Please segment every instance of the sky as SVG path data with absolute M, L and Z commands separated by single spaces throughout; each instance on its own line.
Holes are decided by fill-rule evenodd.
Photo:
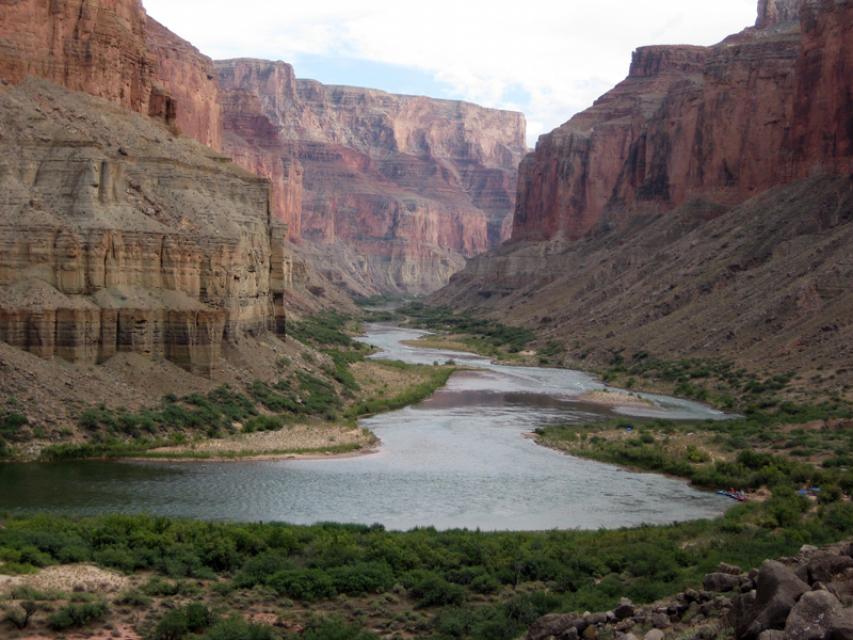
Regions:
M 539 135 L 554 129 L 626 77 L 632 51 L 639 46 L 655 44 L 713 44 L 755 22 L 757 0 L 513 0 L 435 0 L 414 3 L 401 0 L 240 0 L 143 0 L 148 13 L 213 58 L 253 57 L 293 63 L 298 78 L 312 78 L 328 84 L 345 84 L 440 98 L 465 100 L 489 107 L 524 111 L 528 121 L 528 142 L 532 147 Z

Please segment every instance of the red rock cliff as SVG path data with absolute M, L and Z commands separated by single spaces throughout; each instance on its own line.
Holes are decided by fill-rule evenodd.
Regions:
M 72 90 L 81 91 L 104 98 L 137 112 L 147 112 L 152 80 L 153 62 L 148 53 L 145 42 L 146 15 L 139 0 L 72 0 L 61 2 L 50 0 L 4 0 L 0 5 L 0 77 L 15 84 L 28 76 L 42 77 Z
M 164 119 L 184 134 L 216 149 L 221 148 L 221 113 L 216 75 L 211 60 L 158 23 L 147 17 L 140 0 L 3 0 L 0 4 L 0 78 L 15 84 L 30 76 L 44 78 L 71 90 L 84 92 L 110 101 L 130 110 Z
M 157 96 L 167 97 L 175 104 L 174 124 L 181 133 L 217 150 L 222 150 L 222 107 L 220 101 L 218 81 L 212 60 L 202 54 L 189 43 L 179 37 L 155 20 L 148 18 L 145 31 L 147 48 L 156 62 L 154 69 L 154 92 L 150 111 L 158 112 Z
M 540 140 L 534 153 L 526 157 L 521 166 L 513 240 L 579 239 L 604 221 L 617 222 L 626 211 L 671 208 L 695 196 L 726 204 L 735 204 L 766 189 L 820 169 L 850 171 L 851 141 L 851 6 L 851 0 L 809 0 L 802 9 L 800 21 L 793 19 L 800 11 L 800 0 L 761 0 L 757 28 L 747 30 L 712 47 L 647 47 L 636 51 L 628 78 L 588 109 Z
M 290 223 L 293 235 L 326 244 L 343 243 L 356 254 L 365 278 L 383 273 L 379 287 L 422 291 L 437 287 L 462 265 L 462 257 L 481 253 L 506 238 L 516 184 L 515 166 L 525 150 L 523 115 L 486 109 L 465 103 L 397 95 L 361 88 L 327 86 L 309 80 L 297 80 L 290 65 L 256 60 L 234 60 L 217 63 L 224 96 L 226 148 L 243 166 L 272 177 L 275 214 Z

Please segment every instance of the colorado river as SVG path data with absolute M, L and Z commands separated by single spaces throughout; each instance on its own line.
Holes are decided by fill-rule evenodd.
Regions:
M 446 387 L 421 404 L 361 421 L 383 441 L 379 453 L 354 458 L 266 462 L 194 463 L 81 462 L 0 466 L 0 512 L 21 513 L 39 511 L 80 514 L 141 512 L 208 519 L 310 523 L 321 521 L 380 523 L 393 530 L 421 526 L 494 530 L 538 530 L 556 528 L 609 528 L 719 516 L 729 504 L 721 497 L 692 489 L 686 483 L 659 475 L 635 473 L 612 466 L 570 457 L 535 444 L 523 435 L 545 423 L 581 421 L 614 415 L 615 410 L 578 402 L 578 395 L 606 387 L 589 375 L 571 370 L 503 366 L 474 355 L 404 346 L 423 332 L 373 324 L 364 340 L 380 350 L 375 356 L 422 364 L 453 359 L 471 369 L 454 375 Z M 674 418 L 721 419 L 722 414 L 700 404 L 648 394 L 651 406 L 618 409 L 622 415 L 653 415 Z

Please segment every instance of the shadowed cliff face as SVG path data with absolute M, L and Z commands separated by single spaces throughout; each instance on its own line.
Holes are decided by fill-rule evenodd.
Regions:
M 485 109 L 465 103 L 395 95 L 368 89 L 328 86 L 309 80 L 296 80 L 291 65 L 253 60 L 217 62 L 225 103 L 225 147 L 241 165 L 272 178 L 274 213 L 290 225 L 292 236 L 327 245 L 344 244 L 356 258 L 328 266 L 365 279 L 381 290 L 422 292 L 438 288 L 463 264 L 463 258 L 484 252 L 508 237 L 508 219 L 513 211 L 517 164 L 524 151 L 524 122 L 522 114 Z
M 540 140 L 535 151 L 522 161 L 513 240 L 497 251 L 475 258 L 432 301 L 523 323 L 562 343 L 577 358 L 607 362 L 616 354 L 645 351 L 669 358 L 698 357 L 729 358 L 750 367 L 784 371 L 835 368 L 850 363 L 853 328 L 853 272 L 851 262 L 853 139 L 853 2 L 849 0 L 762 0 L 757 25 L 712 47 L 645 47 L 635 52 L 629 77 L 586 110 Z M 838 369 L 837 389 L 853 381 L 850 368 Z
M 535 151 L 522 162 L 513 240 L 578 239 L 603 223 L 613 223 L 638 210 L 674 207 L 696 196 L 726 205 L 738 203 L 773 186 L 810 174 L 817 168 L 846 171 L 850 166 L 851 5 L 848 0 L 816 0 L 806 3 L 800 18 L 797 0 L 762 0 L 757 29 L 751 28 L 712 47 L 646 47 L 636 51 L 628 78 L 588 109 L 540 140 Z

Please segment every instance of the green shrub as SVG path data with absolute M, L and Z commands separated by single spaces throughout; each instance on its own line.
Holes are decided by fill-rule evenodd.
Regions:
M 410 576 L 408 580 L 409 593 L 416 601 L 418 607 L 429 607 L 461 604 L 465 597 L 465 590 L 460 586 L 449 582 L 435 572 L 421 571 Z
M 265 582 L 279 594 L 298 600 L 311 601 L 329 598 L 337 594 L 332 577 L 322 570 L 316 569 L 294 569 L 278 571 Z
M 200 632 L 210 627 L 214 621 L 214 617 L 208 608 L 200 603 L 192 603 L 187 606 L 169 611 L 156 626 L 152 636 L 152 640 L 182 640 L 187 634 Z
M 137 607 L 148 607 L 151 603 L 151 598 L 137 590 L 131 590 L 124 593 L 116 600 L 116 604 Z
M 395 582 L 394 575 L 388 563 L 370 562 L 343 566 L 329 571 L 337 592 L 349 595 L 358 595 L 370 593 L 380 593 L 390 590 Z
M 48 626 L 55 631 L 61 631 L 69 629 L 82 627 L 105 618 L 108 611 L 107 605 L 101 601 L 96 603 L 70 604 L 65 606 L 53 613 L 48 619 Z
M 373 634 L 346 623 L 338 618 L 321 618 L 310 621 L 301 636 L 302 640 L 378 640 L 378 637 Z
M 214 624 L 204 636 L 205 640 L 276 640 L 276 636 L 271 626 L 252 624 L 239 617 L 235 616 Z

